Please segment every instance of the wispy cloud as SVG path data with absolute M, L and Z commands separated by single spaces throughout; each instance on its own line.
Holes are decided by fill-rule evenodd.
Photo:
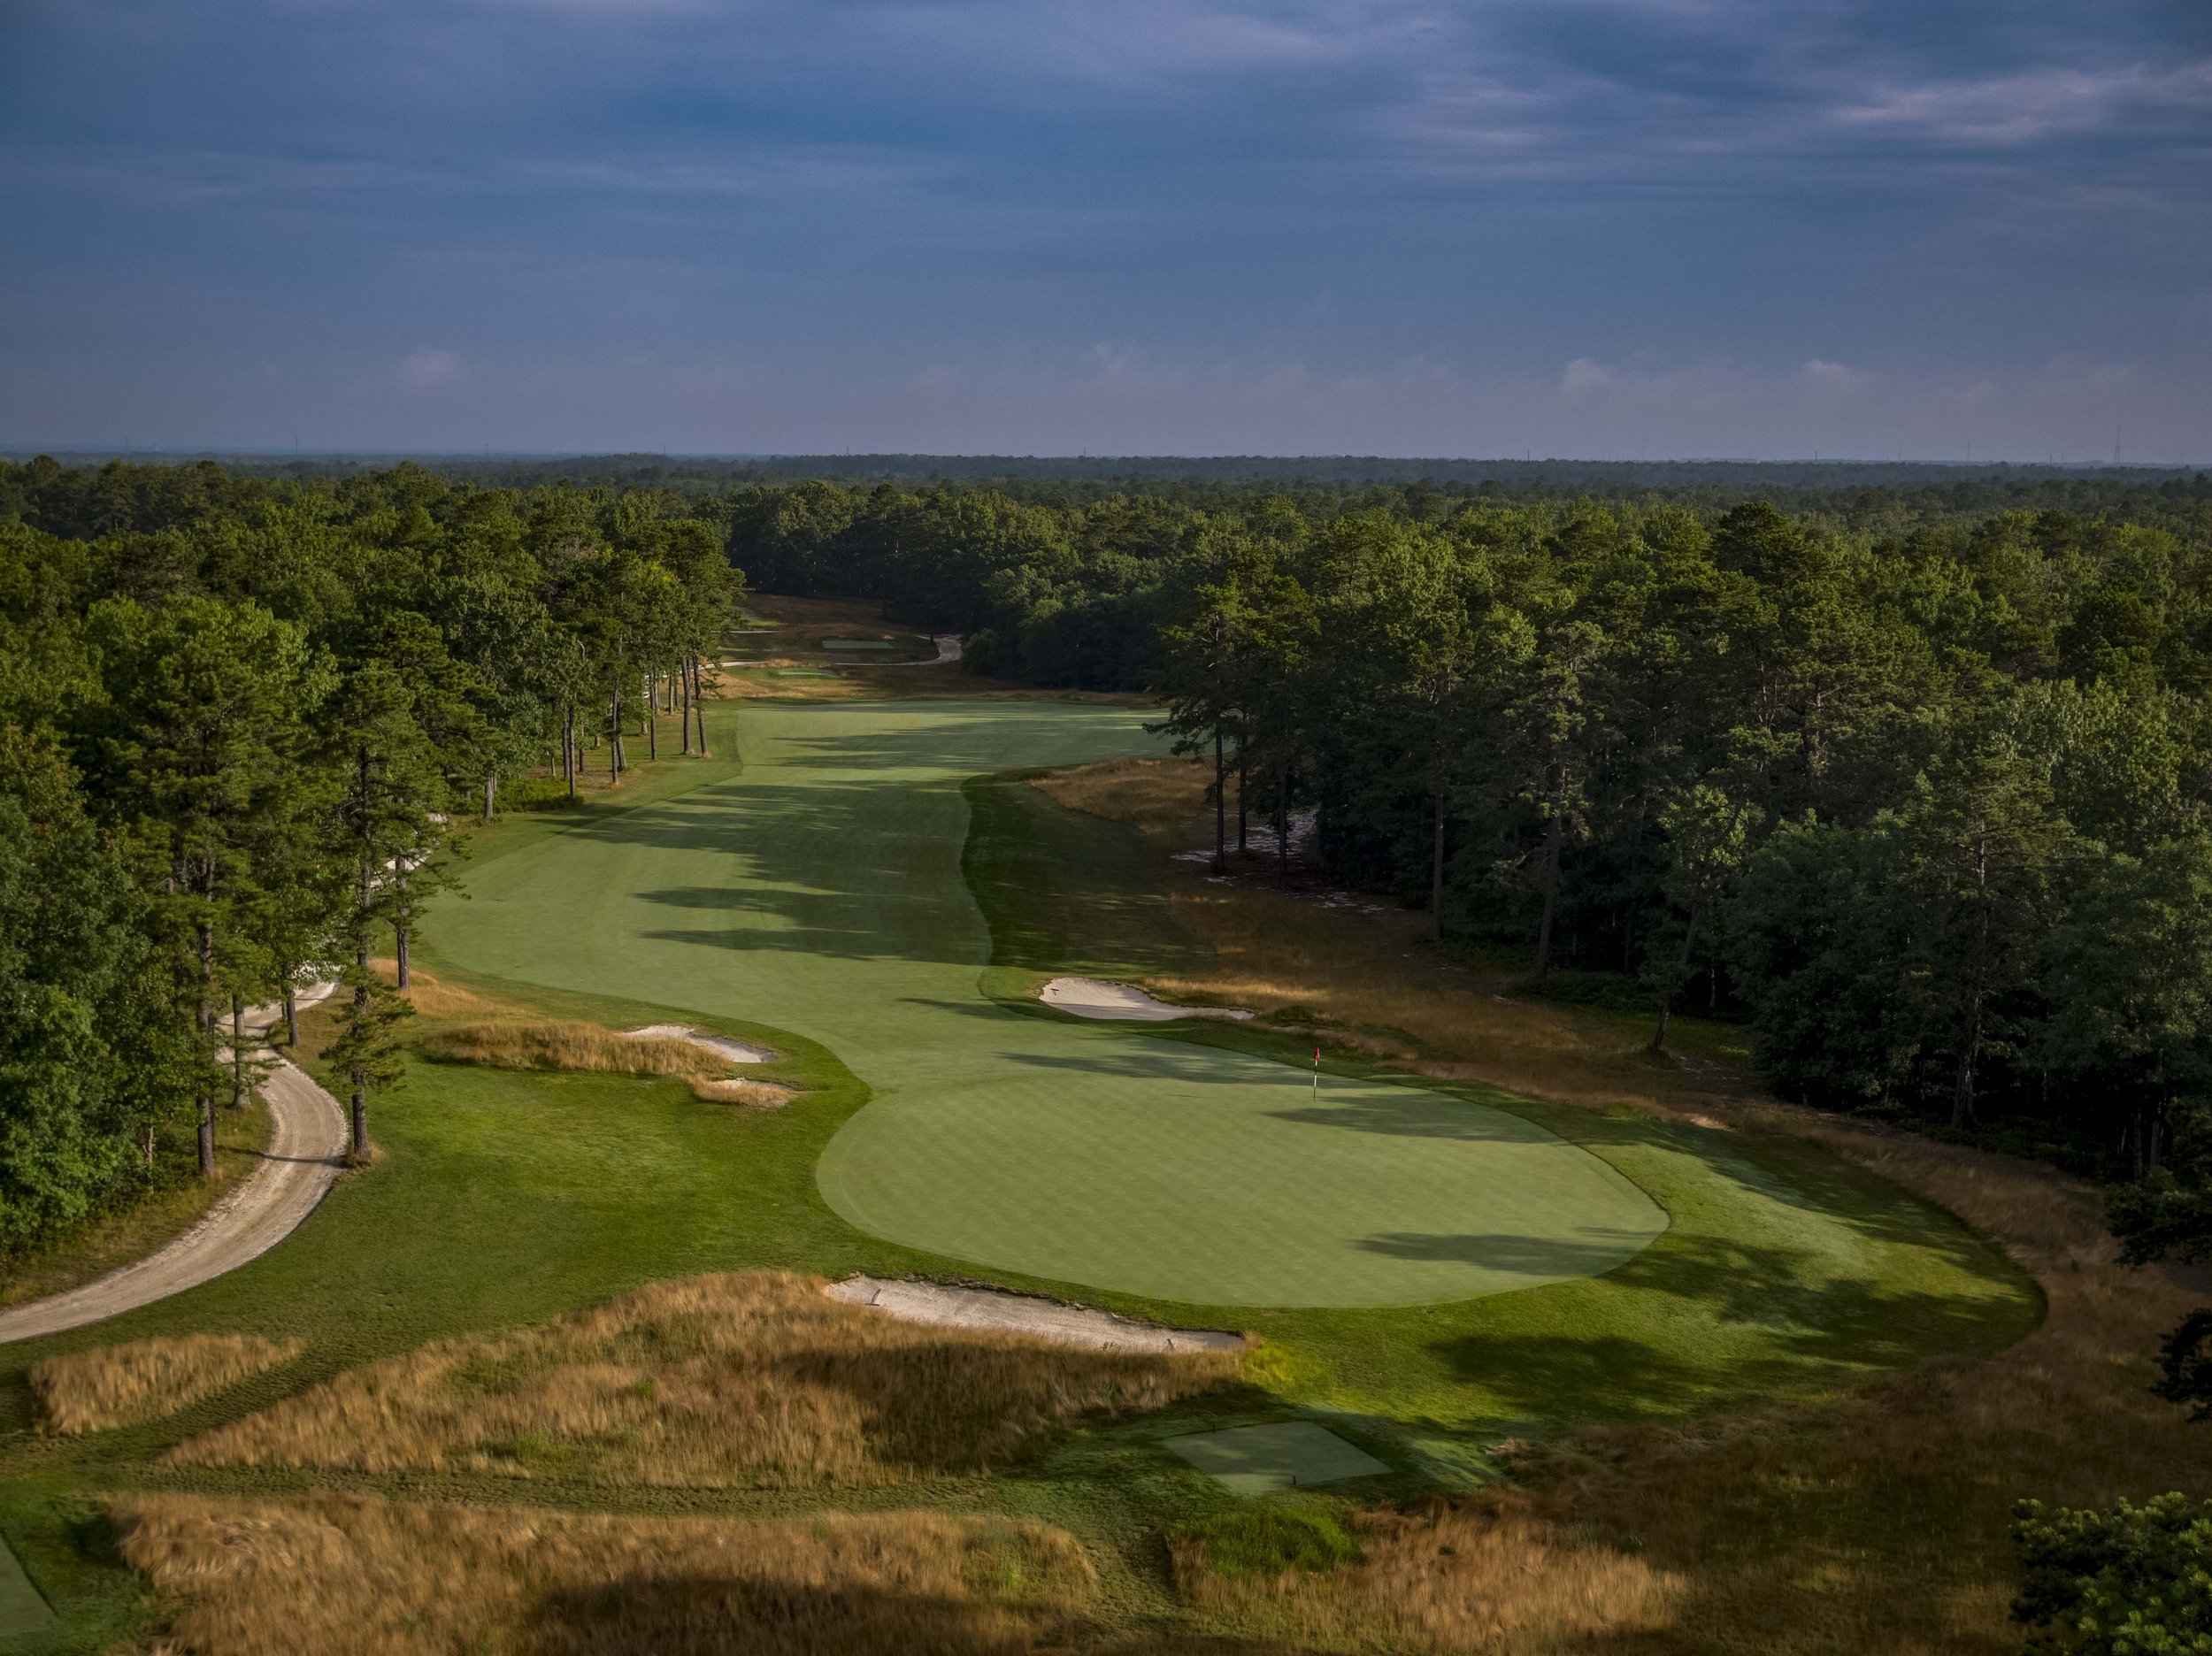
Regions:
M 293 433 L 296 411 L 262 387 L 329 386 L 384 444 L 449 418 L 478 441 L 511 421 L 542 440 L 618 420 L 695 419 L 698 447 L 833 442 L 838 407 L 886 443 L 1137 446 L 1290 444 L 1451 450 L 1527 441 L 1741 452 L 1805 433 L 1804 449 L 1922 440 L 1942 452 L 2002 425 L 2063 446 L 2124 405 L 2134 424 L 2212 435 L 2212 17 L 2200 0 L 20 0 L 0 63 L 0 216 L 26 231 L 0 243 L 0 421 L 32 427 L 104 397 L 123 425 L 154 407 Z M 283 366 L 215 397 L 196 387 L 244 361 Z
M 453 384 L 463 374 L 460 358 L 451 351 L 424 347 L 410 353 L 394 368 L 392 379 L 403 390 L 418 394 L 435 391 Z
M 2013 74 L 1878 88 L 1863 100 L 1834 108 L 1830 118 L 1840 129 L 1935 142 L 1944 144 L 2010 149 L 2085 135 L 2167 129 L 2175 115 L 2200 128 L 2212 104 L 2212 58 L 2160 70 L 2140 63 L 2097 72 L 2053 66 Z

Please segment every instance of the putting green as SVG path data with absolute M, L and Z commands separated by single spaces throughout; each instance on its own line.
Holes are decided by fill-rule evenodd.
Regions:
M 440 905 L 428 922 L 435 946 L 463 968 L 558 987 L 646 997 L 670 1007 L 774 1024 L 827 1044 L 873 1089 L 873 1100 L 833 1137 L 817 1170 L 820 1192 L 839 1214 L 870 1233 L 981 1266 L 1202 1306 L 1358 1306 L 1454 1300 L 1594 1274 L 1632 1259 L 1666 1227 L 1662 1210 L 1612 1168 L 1518 1116 L 1419 1088 L 1309 1077 L 1255 1057 L 1009 1011 L 978 993 L 989 934 L 960 873 L 969 810 L 958 784 L 975 774 L 1156 750 L 1137 711 L 1096 705 L 997 699 L 746 707 L 737 725 L 741 776 L 584 824 L 483 863 L 466 878 L 472 902 Z

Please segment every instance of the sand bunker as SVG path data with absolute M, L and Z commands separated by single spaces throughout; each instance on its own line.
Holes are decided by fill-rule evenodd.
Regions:
M 1250 1009 L 1178 1006 L 1164 1002 L 1133 986 L 1098 979 L 1064 977 L 1051 979 L 1040 993 L 1040 999 L 1049 1007 L 1085 1018 L 1139 1021 L 1168 1021 L 1189 1016 L 1244 1021 L 1256 1016 Z
M 657 1024 L 625 1031 L 633 1039 L 679 1039 L 712 1053 L 732 1063 L 745 1064 L 764 1063 L 775 1061 L 777 1054 L 768 1049 L 731 1039 L 702 1034 L 689 1026 L 675 1024 Z
M 1137 1322 L 1102 1311 L 1005 1292 L 857 1276 L 826 1287 L 827 1296 L 848 1303 L 869 1307 L 901 1321 L 940 1326 L 1017 1333 L 1061 1345 L 1089 1349 L 1156 1353 L 1203 1350 L 1241 1351 L 1250 1343 L 1245 1335 L 1224 1331 L 1175 1329 Z

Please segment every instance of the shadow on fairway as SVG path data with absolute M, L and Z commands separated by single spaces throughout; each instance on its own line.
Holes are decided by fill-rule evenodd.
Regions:
M 1385 1234 L 1363 1239 L 1356 1245 L 1364 1251 L 1399 1259 L 1461 1262 L 1505 1273 L 1526 1275 L 1548 1280 L 1600 1275 L 1643 1250 L 1652 1238 L 1646 1233 L 1598 1227 L 1583 1229 L 1580 1238 L 1550 1238 L 1513 1234 Z
M 1338 1101 L 1271 1112 L 1281 1120 L 1363 1132 L 1460 1140 L 1543 1142 L 1557 1136 L 1518 1116 L 1445 1092 L 1397 1088 L 1379 1095 L 1371 1091 Z M 1325 1100 L 1330 1094 L 1325 1082 L 1320 1094 Z
M 926 717 L 910 727 L 787 734 L 781 739 L 787 752 L 821 771 L 911 770 L 932 773 L 989 774 L 1026 763 L 1069 763 L 1055 756 L 1066 742 L 1068 722 L 1066 711 L 1007 710 L 1019 704 L 995 701 L 971 708 L 932 702 Z M 940 712 L 941 705 L 953 708 L 950 713 Z
M 1470 1335 L 1436 1346 L 1458 1379 L 1479 1384 L 1512 1412 L 1539 1420 L 1609 1418 L 1689 1410 L 1717 1390 L 1715 1368 L 1709 1364 L 1681 1361 L 1640 1338 L 1595 1333 L 1581 1335 Z
M 539 1600 L 526 1651 L 532 1656 L 571 1656 L 579 1652 L 627 1651 L 678 1653 L 741 1648 L 757 1656 L 822 1656 L 826 1652 L 913 1652 L 915 1656 L 1018 1656 L 1036 1648 L 1036 1632 L 1054 1617 L 984 1596 L 965 1599 L 715 1575 L 656 1573 L 648 1569 L 601 1584 L 557 1590 Z

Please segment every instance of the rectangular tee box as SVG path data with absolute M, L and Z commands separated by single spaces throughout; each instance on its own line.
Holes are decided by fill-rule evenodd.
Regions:
M 1390 1468 L 1325 1428 L 1310 1422 L 1290 1422 L 1186 1436 L 1164 1440 L 1162 1445 L 1237 1493 L 1251 1495 L 1289 1488 L 1345 1481 L 1387 1473 Z
M 4 1539 L 0 1539 L 0 1639 L 45 1631 L 56 1624 L 58 1618 L 34 1584 L 28 1580 L 12 1550 Z

